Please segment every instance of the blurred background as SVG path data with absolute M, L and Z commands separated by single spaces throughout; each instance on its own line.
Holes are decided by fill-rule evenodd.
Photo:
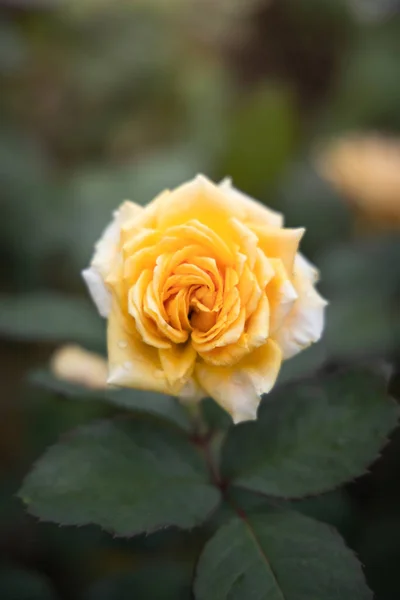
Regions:
M 94 527 L 75 529 L 42 524 L 27 516 L 15 495 L 24 474 L 45 448 L 73 426 L 111 413 L 102 403 L 66 397 L 47 369 L 54 352 L 68 342 L 102 354 L 105 350 L 104 326 L 89 301 L 79 273 L 90 260 L 93 245 L 119 202 L 127 198 L 144 205 L 163 188 L 179 184 L 201 171 L 216 181 L 230 174 L 236 186 L 285 214 L 287 225 L 308 227 L 301 249 L 322 271 L 320 290 L 329 300 L 325 340 L 285 365 L 280 384 L 348 364 L 367 363 L 390 374 L 392 395 L 400 395 L 400 2 L 386 0 L 0 0 L 0 34 L 0 359 L 0 597 L 4 600 L 188 599 L 193 563 L 201 543 L 194 535 L 167 531 L 126 541 L 114 539 Z M 367 476 L 317 502 L 310 501 L 305 510 L 337 526 L 363 563 L 369 584 L 379 600 L 400 598 L 400 439 L 397 435 Z M 78 353 L 76 371 L 86 364 Z

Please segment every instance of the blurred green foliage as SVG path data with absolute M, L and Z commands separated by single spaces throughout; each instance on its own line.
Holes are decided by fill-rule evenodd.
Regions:
M 280 380 L 283 386 L 347 364 L 365 363 L 392 374 L 391 393 L 400 399 L 400 251 L 398 235 L 370 235 L 357 240 L 354 216 L 345 200 L 316 174 L 312 159 L 317 144 L 326 137 L 354 130 L 400 134 L 400 17 L 398 12 L 385 12 L 386 1 L 374 15 L 361 10 L 361 1 L 297 0 L 234 2 L 128 1 L 21 0 L 0 4 L 0 192 L 2 215 L 0 222 L 0 319 L 2 386 L 0 437 L 0 597 L 5 600 L 44 599 L 189 599 L 194 566 L 204 541 L 191 534 L 169 529 L 123 542 L 91 526 L 72 530 L 40 523 L 27 516 L 15 495 L 24 474 L 46 447 L 71 428 L 110 414 L 111 408 L 91 397 L 83 400 L 42 374 L 50 353 L 60 342 L 71 341 L 104 352 L 104 327 L 88 303 L 79 272 L 89 261 L 93 244 L 118 203 L 127 197 L 143 205 L 160 191 L 202 172 L 216 179 L 232 176 L 235 184 L 284 213 L 287 225 L 308 227 L 302 248 L 322 271 L 321 290 L 329 300 L 325 340 L 285 365 Z M 398 434 L 368 475 L 345 488 L 304 505 L 304 514 L 336 526 L 360 557 L 377 600 L 396 600 L 400 595 L 399 561 L 400 439 Z M 214 429 L 227 427 L 226 417 L 212 404 L 206 404 L 206 418 Z M 27 373 L 40 368 L 33 377 L 46 389 L 27 384 Z M 147 400 L 137 395 L 137 412 Z

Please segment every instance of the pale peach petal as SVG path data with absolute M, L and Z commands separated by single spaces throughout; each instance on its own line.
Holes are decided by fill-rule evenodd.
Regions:
M 340 191 L 344 199 L 366 220 L 365 224 L 376 231 L 388 229 L 398 229 L 400 222 L 400 145 L 399 138 L 372 134 L 355 133 L 350 135 L 334 139 L 326 146 L 319 149 L 316 158 L 316 165 L 321 175 L 329 181 L 336 189 Z
M 209 395 L 232 416 L 234 423 L 256 419 L 258 406 L 263 393 L 269 393 L 275 382 L 281 365 L 282 355 L 279 346 L 270 339 L 266 344 L 257 349 L 233 367 L 219 367 L 201 363 L 197 364 L 195 369 L 196 377 L 205 391 Z
M 131 335 L 127 331 L 124 325 L 124 319 L 116 302 L 114 300 L 108 323 L 108 342 L 109 376 L 107 382 L 112 385 L 124 387 L 129 387 L 166 393 L 170 393 L 170 388 L 159 358 L 158 350 L 148 345 Z
M 274 334 L 274 338 L 281 347 L 285 359 L 290 358 L 313 343 L 317 342 L 320 338 L 324 327 L 325 308 L 327 304 L 326 300 L 322 298 L 315 289 L 313 285 L 317 272 L 302 256 L 298 255 L 295 262 L 295 276 L 293 281 L 298 297 L 280 329 Z

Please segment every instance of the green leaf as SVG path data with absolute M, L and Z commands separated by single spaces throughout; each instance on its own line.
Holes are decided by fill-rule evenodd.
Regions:
M 312 377 L 316 373 L 321 370 L 328 361 L 328 356 L 324 337 L 319 343 L 313 344 L 289 360 L 283 362 L 278 381 L 279 384 L 286 384 Z M 329 314 L 327 319 L 329 319 Z
M 268 514 L 248 516 L 242 519 L 236 518 L 227 525 L 220 528 L 205 548 L 199 562 L 195 584 L 195 596 L 197 600 L 288 600 L 372 600 L 372 595 L 364 580 L 361 566 L 336 532 L 323 524 L 295 513 L 277 510 L 273 510 Z
M 368 579 L 376 594 L 376 598 L 386 600 L 397 600 L 400 596 L 399 562 L 398 558 L 400 554 L 400 517 L 398 509 L 398 497 L 394 496 L 390 500 L 388 494 L 379 494 L 379 500 L 373 504 L 368 512 L 363 512 L 361 526 L 356 541 L 357 552 L 365 568 Z
M 74 429 L 101 419 L 114 418 L 115 410 L 101 402 L 83 402 L 77 398 L 70 398 L 66 400 L 60 396 L 56 397 L 52 394 L 46 392 L 42 389 L 31 389 L 27 388 L 21 399 L 21 410 L 25 420 L 30 425 L 25 430 L 24 445 L 27 451 L 26 458 L 26 469 L 30 468 L 34 460 L 40 457 L 47 448 L 57 442 L 59 438 Z
M 168 563 L 159 563 L 146 566 L 133 573 L 123 573 L 101 579 L 91 586 L 83 600 L 191 600 L 191 570 L 184 565 L 171 562 Z
M 36 370 L 30 374 L 29 381 L 32 383 L 57 394 L 71 398 L 78 398 L 90 400 L 100 400 L 130 411 L 151 415 L 165 419 L 185 430 L 189 431 L 191 426 L 187 411 L 183 407 L 177 399 L 161 394 L 132 389 L 115 389 L 111 388 L 102 390 L 91 390 L 70 382 L 57 378 L 50 372 L 43 370 Z
M 97 524 L 118 535 L 129 536 L 145 531 L 153 531 L 169 525 L 175 525 L 182 528 L 191 528 L 203 522 L 219 503 L 219 492 L 208 483 L 208 472 L 196 449 L 180 434 L 154 423 L 122 419 L 114 421 L 106 421 L 80 428 L 45 453 L 25 480 L 19 494 L 32 514 L 44 520 L 69 525 Z
M 387 396 L 385 383 L 381 377 L 365 370 L 350 372 L 337 374 L 307 383 L 280 387 L 266 398 L 260 409 L 257 421 L 243 424 L 229 430 L 226 443 L 223 449 L 222 468 L 223 477 L 240 486 L 272 496 L 294 498 L 327 491 L 362 474 L 373 461 L 386 441 L 389 433 L 395 426 L 398 418 L 398 406 Z
M 224 430 L 229 428 L 232 424 L 232 419 L 230 415 L 218 405 L 215 401 L 210 398 L 206 398 L 202 400 L 200 407 L 203 416 L 208 426 L 212 430 Z
M 56 594 L 47 578 L 43 575 L 35 572 L 12 567 L 7 568 L 3 567 L 0 571 L 0 597 L 4 600 L 56 600 Z
M 246 513 L 259 513 L 269 512 L 272 507 L 294 511 L 334 527 L 345 537 L 354 529 L 354 516 L 353 505 L 349 496 L 342 488 L 327 493 L 298 500 L 272 500 L 263 495 L 232 486 L 228 488 L 225 498 L 218 509 L 207 523 L 208 528 L 213 531 L 222 525 L 226 524 L 236 515 L 234 506 L 240 506 L 240 509 Z
M 20 295 L 0 295 L 0 336 L 11 339 L 30 342 L 45 341 L 50 342 L 73 341 L 84 343 L 97 347 L 104 345 L 105 335 L 102 322 L 96 311 L 88 301 L 75 297 L 70 297 L 52 292 L 37 292 Z
M 343 488 L 339 488 L 327 493 L 292 501 L 286 501 L 289 508 L 319 521 L 323 522 L 336 528 L 341 534 L 346 536 L 354 527 L 354 517 L 356 508 L 353 504 L 352 498 Z

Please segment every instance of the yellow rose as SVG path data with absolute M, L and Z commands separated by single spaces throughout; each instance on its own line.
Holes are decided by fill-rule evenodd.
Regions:
M 172 191 L 165 191 L 144 208 L 127 201 L 117 210 L 111 223 L 98 243 L 90 267 L 82 273 L 100 313 L 108 319 L 109 384 L 158 391 L 193 401 L 209 395 L 232 415 L 234 422 L 255 419 L 261 394 L 269 392 L 275 383 L 283 359 L 289 358 L 319 339 L 323 330 L 325 302 L 313 287 L 319 274 L 297 251 L 304 229 L 284 229 L 282 216 L 270 210 L 233 188 L 229 180 L 217 186 L 203 176 L 198 176 L 193 180 Z

